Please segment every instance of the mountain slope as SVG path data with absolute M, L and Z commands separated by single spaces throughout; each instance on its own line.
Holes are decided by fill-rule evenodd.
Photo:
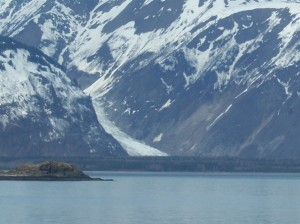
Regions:
M 89 97 L 85 96 L 78 87 L 74 86 L 59 65 L 40 52 L 32 48 L 29 48 L 8 38 L 0 36 L 0 117 L 0 152 L 1 156 L 77 156 L 99 155 L 103 156 L 126 155 L 121 146 L 99 126 L 96 115 Z
M 296 116 L 286 113 L 290 110 L 297 111 L 299 101 L 297 84 L 299 77 L 299 15 L 288 9 L 263 9 L 265 8 L 239 12 L 225 17 L 210 18 L 207 23 L 201 24 L 202 28 L 195 28 L 190 38 L 179 47 L 175 44 L 165 51 L 155 55 L 145 64 L 144 55 L 134 60 L 118 71 L 114 75 L 117 81 L 103 98 L 107 103 L 106 107 L 112 119 L 128 133 L 132 133 L 137 139 L 142 139 L 156 147 L 178 155 L 225 156 L 270 157 L 280 158 L 285 157 L 299 157 L 297 131 L 300 124 Z M 97 96 L 103 92 L 102 83 L 96 83 L 88 90 Z
M 231 156 L 268 158 L 299 157 L 297 132 L 300 126 L 298 116 L 300 91 L 298 87 L 300 55 L 300 1 L 263 0 L 255 1 L 190 0 L 186 1 L 156 0 L 95 1 L 79 10 L 67 1 L 47 1 L 48 7 L 44 6 L 46 2 L 31 0 L 18 7 L 12 0 L 0 5 L 0 25 L 3 34 L 8 35 L 40 48 L 66 66 L 68 74 L 78 79 L 82 88 L 99 78 L 85 91 L 98 101 L 101 108 L 120 130 L 135 138 L 172 155 Z M 33 30 L 30 20 L 44 37 L 36 40 L 25 38 L 21 34 Z M 21 8 L 28 18 L 20 21 L 19 13 Z M 67 34 L 58 24 L 65 24 L 72 35 Z M 59 37 L 65 41 L 60 44 L 56 41 Z M 64 13 L 62 17 L 56 12 L 60 10 Z M 3 14 L 6 10 L 10 12 L 8 17 Z M 76 1 L 79 5 L 85 1 Z M 54 46 L 46 45 L 53 42 Z

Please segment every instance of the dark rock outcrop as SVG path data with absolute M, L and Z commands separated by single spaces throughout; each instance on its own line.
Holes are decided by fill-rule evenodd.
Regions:
M 24 164 L 17 167 L 13 170 L 6 172 L 0 172 L 0 180 L 22 180 L 45 181 L 87 181 L 96 180 L 100 181 L 104 179 L 98 178 L 92 178 L 87 175 L 77 167 L 73 165 L 68 163 L 51 161 L 47 161 L 39 164 Z

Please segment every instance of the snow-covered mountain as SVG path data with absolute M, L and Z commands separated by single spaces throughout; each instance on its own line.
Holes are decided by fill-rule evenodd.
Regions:
M 34 48 L 27 47 L 12 40 L 12 39 L 0 36 L 0 152 L 0 156 L 74 156 L 78 155 L 82 156 L 95 155 L 107 156 L 126 155 L 126 153 L 115 139 L 111 136 L 107 134 L 99 124 L 90 98 L 85 95 L 79 88 L 72 83 L 63 70 L 61 66 Z
M 120 131 L 172 155 L 230 156 L 253 157 L 300 157 L 298 130 L 300 126 L 298 115 L 300 108 L 299 70 L 300 60 L 300 2 L 296 0 L 184 0 L 180 1 L 168 0 L 99 0 L 95 1 L 39 0 L 30 0 L 24 1 L 8 0 L 0 4 L 0 28 L 2 34 L 13 37 L 29 45 L 37 47 L 66 67 L 68 75 L 76 78 L 82 88 L 94 82 L 86 91 L 94 98 L 99 111 L 105 111 L 106 115 Z

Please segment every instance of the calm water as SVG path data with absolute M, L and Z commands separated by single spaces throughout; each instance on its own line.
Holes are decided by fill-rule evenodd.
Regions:
M 89 174 L 95 177 L 114 178 L 115 182 L 10 182 L 4 181 L 0 182 L 0 223 L 6 223 L 13 224 L 17 223 L 36 224 L 50 223 L 67 224 L 152 224 L 241 224 L 245 223 L 254 224 L 293 224 L 300 223 L 300 175 L 288 174 L 211 174 L 189 173 L 148 173 L 106 172 L 90 172 Z

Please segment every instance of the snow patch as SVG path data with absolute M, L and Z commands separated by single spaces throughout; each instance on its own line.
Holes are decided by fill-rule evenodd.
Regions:
M 248 91 L 248 88 L 246 89 L 236 96 L 235 99 L 237 99 L 241 96 Z
M 218 116 L 217 117 L 208 127 L 207 129 L 209 129 L 216 124 L 218 120 L 230 110 L 232 106 L 232 104 L 228 106 L 224 112 L 223 112 Z
M 162 77 L 161 80 L 161 81 L 165 88 L 167 93 L 170 94 L 173 90 L 173 86 L 172 85 L 168 85 Z
M 171 106 L 171 105 L 175 100 L 168 99 L 168 101 L 157 111 L 159 112 Z
M 143 6 L 149 5 L 150 3 L 154 1 L 155 0 L 145 0 Z
M 161 141 L 164 134 L 162 133 L 161 133 L 153 139 L 153 142 L 160 142 Z
M 286 83 L 282 81 L 278 78 L 277 79 L 278 83 L 282 85 L 284 89 L 286 96 L 287 94 L 287 98 L 284 102 L 285 104 L 287 100 L 291 98 L 289 97 L 292 97 L 292 92 L 289 91 L 290 87 L 289 83 L 290 81 L 290 80 Z

